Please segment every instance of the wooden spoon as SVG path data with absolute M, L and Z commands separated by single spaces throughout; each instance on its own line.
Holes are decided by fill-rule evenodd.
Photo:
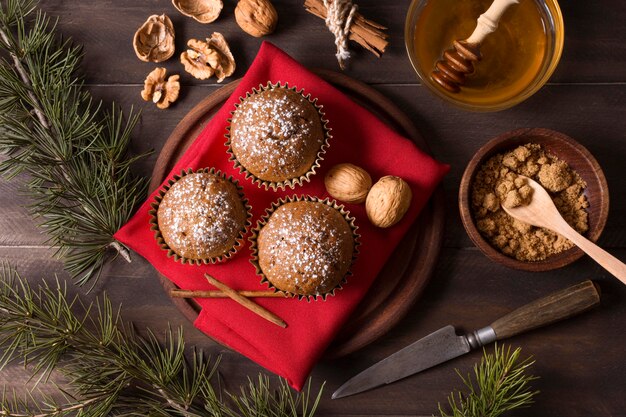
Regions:
M 511 216 L 519 220 L 532 225 L 549 229 L 567 238 L 598 263 L 626 285 L 626 265 L 610 254 L 575 231 L 563 218 L 558 211 L 547 191 L 538 182 L 523 176 L 519 177 L 527 179 L 529 185 L 533 190 L 532 200 L 528 205 L 524 205 L 513 208 L 501 207 Z

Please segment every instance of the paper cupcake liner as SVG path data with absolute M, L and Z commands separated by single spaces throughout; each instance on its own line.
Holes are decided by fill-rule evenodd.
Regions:
M 344 206 L 339 204 L 334 200 L 327 198 L 323 200 L 317 197 L 301 195 L 302 196 L 292 196 L 281 198 L 277 201 L 272 203 L 271 207 L 267 208 L 264 215 L 259 219 L 249 238 L 250 243 L 251 257 L 250 261 L 256 270 L 256 274 L 260 276 L 262 284 L 267 284 L 269 288 L 278 293 L 281 293 L 291 297 L 298 297 L 299 300 L 305 299 L 309 302 L 320 298 L 325 301 L 328 296 L 334 296 L 336 291 L 342 289 L 347 282 L 348 277 L 352 275 L 351 269 L 353 266 L 359 253 L 360 239 L 361 235 L 356 232 L 358 228 L 355 224 L 355 218 L 346 210 Z M 354 244 L 354 248 L 350 266 L 342 279 L 337 286 L 327 293 L 314 295 L 305 295 L 292 293 L 276 288 L 267 278 L 260 267 L 258 253 L 258 236 L 261 230 L 267 223 L 272 214 L 279 207 L 287 203 L 296 202 L 304 201 L 319 202 L 327 205 L 339 211 L 347 222 L 352 232 Z
M 167 185 L 163 186 L 151 204 L 151 209 L 149 210 L 150 218 L 149 222 L 151 226 L 150 229 L 155 232 L 154 236 L 157 242 L 162 249 L 167 251 L 167 257 L 174 257 L 174 261 L 184 264 L 200 265 L 205 264 L 214 264 L 219 262 L 223 262 L 229 259 L 240 249 L 244 246 L 244 237 L 247 231 L 252 225 L 251 218 L 252 216 L 251 207 L 248 200 L 243 193 L 243 189 L 235 179 L 231 176 L 227 177 L 224 173 L 214 168 L 204 168 L 196 170 L 190 168 L 175 176 L 168 181 Z M 159 206 L 164 196 L 173 184 L 185 176 L 193 173 L 207 173 L 216 175 L 232 183 L 236 186 L 239 195 L 246 211 L 246 220 L 245 224 L 232 248 L 222 255 L 215 257 L 199 259 L 191 259 L 180 255 L 168 246 L 159 229 L 157 215 Z
M 264 187 L 265 191 L 271 188 L 274 192 L 278 189 L 284 190 L 287 187 L 294 189 L 297 185 L 301 185 L 306 182 L 310 182 L 310 177 L 316 174 L 316 170 L 320 168 L 320 164 L 323 159 L 328 147 L 330 146 L 329 141 L 332 137 L 331 130 L 327 125 L 328 121 L 325 117 L 322 105 L 317 104 L 317 98 L 311 98 L 311 93 L 304 95 L 304 89 L 299 90 L 295 87 L 289 87 L 288 83 L 283 84 L 279 82 L 276 84 L 269 82 L 265 85 L 261 84 L 259 86 L 246 93 L 245 97 L 239 97 L 239 103 L 235 104 L 235 110 L 230 112 L 231 117 L 227 119 L 228 124 L 226 138 L 227 153 L 230 155 L 229 160 L 233 162 L 235 169 L 238 169 L 240 173 L 244 174 L 246 179 L 250 179 L 260 187 Z M 252 95 L 275 88 L 285 88 L 297 93 L 310 102 L 318 112 L 324 134 L 324 138 L 321 146 L 316 155 L 316 158 L 311 168 L 303 175 L 280 182 L 263 180 L 247 170 L 237 159 L 232 149 L 230 136 L 232 117 L 241 104 Z

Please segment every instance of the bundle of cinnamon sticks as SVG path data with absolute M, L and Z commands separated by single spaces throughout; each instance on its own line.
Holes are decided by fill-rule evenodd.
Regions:
M 354 18 L 353 23 L 350 27 L 349 32 L 349 39 L 356 42 L 379 57 L 384 53 L 388 44 L 388 35 L 384 32 L 387 28 L 379 24 L 365 18 L 361 14 L 357 12 Z M 322 0 L 304 0 L 304 8 L 310 13 L 323 19 L 326 19 L 327 11 Z

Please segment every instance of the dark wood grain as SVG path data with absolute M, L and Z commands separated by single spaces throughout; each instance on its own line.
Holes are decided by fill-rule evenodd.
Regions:
M 65 0 L 47 0 L 42 2 L 42 7 L 60 20 L 59 25 L 63 33 L 85 44 L 85 71 L 91 84 L 140 84 L 155 65 L 139 62 L 132 49 L 133 34 L 149 15 L 165 13 L 172 19 L 176 32 L 176 53 L 170 61 L 163 63 L 166 68 L 180 73 L 183 84 L 210 84 L 216 81 L 197 81 L 183 71 L 177 59 L 189 38 L 206 39 L 214 30 L 222 33 L 230 43 L 237 63 L 236 77 L 241 77 L 252 61 L 262 40 L 245 34 L 234 22 L 235 1 L 226 1 L 221 16 L 213 24 L 203 25 L 178 13 L 169 0 L 108 1 L 80 2 Z M 623 41 L 626 35 L 622 17 L 626 14 L 626 4 L 617 1 L 586 3 L 560 1 L 565 23 L 565 44 L 563 58 L 550 82 L 557 83 L 626 82 L 626 45 Z M 355 45 L 349 73 L 356 78 L 369 83 L 418 83 L 406 55 L 403 38 L 405 14 L 410 0 L 382 1 L 363 0 L 358 2 L 360 13 L 389 28 L 390 44 L 382 58 L 377 60 L 367 51 Z M 274 0 L 274 4 L 279 16 L 276 32 L 266 38 L 307 66 L 338 70 L 332 36 L 321 20 L 305 11 L 300 0 Z
M 318 416 L 367 417 L 432 416 L 451 390 L 462 387 L 454 368 L 467 375 L 481 355 L 478 351 L 391 385 L 364 394 L 332 401 L 329 394 L 355 373 L 438 328 L 451 324 L 466 332 L 483 327 L 517 307 L 585 279 L 594 279 L 603 290 L 600 307 L 559 323 L 510 338 L 506 341 L 537 360 L 531 371 L 540 378 L 532 386 L 541 391 L 532 407 L 507 414 L 511 417 L 626 417 L 626 362 L 623 355 L 626 342 L 626 288 L 586 256 L 561 269 L 541 273 L 513 270 L 491 261 L 475 247 L 464 230 L 457 209 L 460 176 L 474 153 L 490 138 L 517 128 L 543 127 L 561 131 L 585 146 L 596 157 L 606 177 L 612 202 L 605 229 L 598 242 L 622 260 L 626 259 L 626 195 L 625 190 L 626 120 L 626 2 L 611 0 L 603 2 L 561 1 L 566 30 L 564 53 L 552 80 L 530 99 L 511 109 L 495 114 L 471 114 L 444 104 L 419 85 L 405 54 L 402 37 L 404 17 L 410 1 L 357 0 L 362 13 L 389 27 L 391 45 L 380 61 L 357 47 L 347 75 L 371 84 L 411 118 L 437 158 L 451 164 L 451 172 L 444 180 L 447 219 L 441 255 L 430 283 L 402 321 L 380 340 L 342 359 L 321 361 L 312 373 L 314 387 L 327 380 L 327 385 Z M 94 97 L 142 110 L 142 118 L 133 138 L 133 152 L 155 149 L 154 154 L 136 166 L 136 172 L 148 176 L 169 134 L 188 111 L 219 87 L 214 80 L 198 81 L 185 74 L 176 58 L 163 64 L 167 69 L 182 75 L 181 98 L 168 111 L 159 110 L 139 97 L 144 78 L 156 65 L 139 62 L 131 48 L 132 34 L 149 14 L 168 12 L 176 28 L 176 45 L 179 52 L 189 37 L 204 37 L 217 30 L 230 41 L 238 66 L 234 78 L 242 77 L 262 42 L 243 33 L 233 22 L 234 1 L 225 1 L 224 13 L 214 24 L 202 25 L 177 13 L 169 0 L 105 1 L 44 0 L 40 5 L 60 19 L 59 30 L 85 46 L 84 72 Z M 148 262 L 134 255 L 132 265 L 120 259 L 107 266 L 96 289 L 84 297 L 89 300 L 106 290 L 115 305 L 122 304 L 121 314 L 143 332 L 148 326 L 160 336 L 170 324 L 184 328 L 186 341 L 214 357 L 222 355 L 220 370 L 225 386 L 233 390 L 263 369 L 244 357 L 214 343 L 194 328 L 168 299 Z M 68 278 L 25 208 L 29 200 L 20 193 L 17 179 L 0 182 L 0 260 L 12 263 L 33 285 L 57 275 L 62 282 Z M 267 38 L 307 66 L 337 70 L 331 36 L 320 20 L 304 11 L 299 0 L 273 0 L 280 16 L 277 32 Z M 25 379 L 21 365 L 15 364 L 0 372 L 0 383 L 8 389 L 22 389 Z M 84 290 L 69 285 L 68 292 L 84 294 Z
M 520 306 L 587 278 L 597 279 L 603 292 L 600 307 L 570 319 L 508 339 L 505 343 L 522 348 L 523 355 L 532 355 L 536 362 L 531 371 L 542 378 L 532 385 L 541 391 L 533 408 L 509 414 L 515 416 L 612 416 L 624 416 L 623 410 L 618 408 L 626 405 L 623 395 L 625 364 L 619 358 L 623 349 L 617 341 L 624 324 L 615 320 L 626 312 L 626 308 L 623 304 L 622 285 L 609 276 L 580 274 L 592 264 L 584 261 L 558 271 L 542 274 L 511 270 L 499 264 L 479 261 L 480 253 L 475 249 L 454 250 L 444 247 L 435 277 L 428 286 L 420 302 L 406 318 L 381 341 L 352 355 L 349 361 L 324 362 L 318 366 L 316 376 L 328 380 L 329 391 L 338 388 L 346 379 L 422 336 L 449 324 L 465 332 L 480 328 Z M 334 411 L 338 415 L 364 414 L 383 416 L 390 412 L 401 415 L 429 415 L 436 413 L 436 401 L 444 402 L 451 389 L 461 387 L 455 368 L 463 374 L 471 373 L 473 364 L 480 358 L 480 352 L 476 351 L 394 384 L 347 399 L 324 403 L 324 410 Z M 605 343 L 607 334 L 611 334 L 612 342 Z M 619 256 L 623 258 L 626 251 L 620 251 Z M 602 386 L 588 386 L 585 382 Z
M 4 179 L 0 179 L 0 195 L 11 196 L 10 198 L 4 198 L 0 207 L 0 245 L 16 246 L 23 245 L 42 245 L 45 240 L 45 236 L 43 236 L 34 224 L 29 215 L 28 210 L 25 206 L 29 204 L 29 199 L 20 194 L 21 186 L 16 180 L 8 181 Z

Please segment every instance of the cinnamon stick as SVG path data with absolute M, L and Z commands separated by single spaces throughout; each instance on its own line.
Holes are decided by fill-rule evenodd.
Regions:
M 170 296 L 174 298 L 230 298 L 227 294 L 220 290 L 194 290 L 172 289 L 170 292 Z M 244 290 L 242 291 L 237 291 L 239 295 L 248 298 L 284 298 L 286 297 L 284 293 L 277 292 L 269 290 L 263 291 L 248 291 Z
M 353 22 L 349 30 L 349 39 L 356 42 L 379 57 L 384 53 L 388 44 L 388 35 L 384 32 L 387 28 L 379 24 L 365 18 L 358 12 L 356 11 Z M 310 13 L 326 20 L 327 12 L 322 0 L 304 0 L 304 8 Z
M 241 295 L 236 291 L 208 274 L 204 275 L 208 282 L 223 292 L 229 297 L 241 305 L 263 318 L 283 328 L 287 327 L 287 324 L 279 317 L 247 298 Z

